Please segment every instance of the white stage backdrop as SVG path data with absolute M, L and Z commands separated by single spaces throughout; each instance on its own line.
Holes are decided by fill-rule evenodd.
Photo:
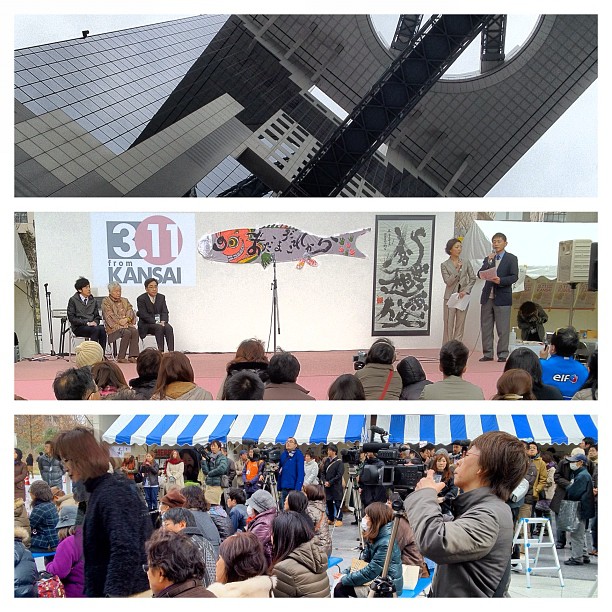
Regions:
M 278 256 L 277 273 L 281 332 L 276 343 L 285 350 L 355 350 L 369 347 L 375 338 L 371 335 L 375 216 L 388 213 L 382 212 L 318 213 L 249 212 L 233 213 L 37 213 L 35 217 L 40 284 L 48 283 L 53 309 L 65 309 L 77 278 L 82 275 L 90 279 L 94 296 L 106 296 L 108 280 L 126 281 L 122 286 L 123 294 L 135 308 L 137 296 L 144 292 L 143 281 L 149 274 L 160 279 L 159 291 L 166 295 L 178 350 L 201 352 L 233 352 L 243 338 L 257 337 L 267 342 L 270 327 L 273 271 L 272 264 L 263 269 L 258 255 L 254 263 L 234 264 L 217 261 L 218 251 L 212 259 L 205 259 L 198 251 L 198 241 L 206 235 L 242 228 L 261 228 L 266 225 L 285 224 L 319 237 L 327 237 L 372 228 L 349 246 L 347 240 L 335 243 L 334 255 L 328 251 L 309 260 L 282 261 Z M 442 338 L 442 306 L 444 289 L 440 273 L 440 264 L 447 256 L 443 246 L 453 234 L 454 213 L 435 213 L 435 242 L 433 246 L 433 284 L 431 296 L 431 335 L 392 337 L 398 348 L 438 348 Z M 292 240 L 301 251 L 310 238 L 294 233 L 282 243 L 283 251 Z M 49 351 L 48 329 L 43 324 L 44 350 Z M 61 321 L 54 319 L 55 350 Z M 228 253 L 234 242 L 229 234 L 224 234 Z M 350 256 L 355 246 L 366 258 Z M 42 320 L 47 321 L 46 305 L 42 303 Z M 411 215 L 433 213 L 410 210 Z

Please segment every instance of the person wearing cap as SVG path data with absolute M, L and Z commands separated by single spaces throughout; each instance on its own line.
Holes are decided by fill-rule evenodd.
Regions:
M 570 535 L 571 557 L 564 562 L 565 565 L 582 565 L 590 562 L 585 543 L 586 526 L 589 520 L 595 516 L 595 505 L 593 489 L 593 480 L 586 467 L 588 459 L 583 453 L 571 456 L 568 460 L 574 477 L 566 490 L 566 500 L 579 502 L 578 513 L 580 520 L 577 527 Z
M 452 441 L 452 452 L 450 455 L 451 463 L 455 464 L 463 457 L 462 446 L 462 441 L 458 439 Z
M 91 340 L 85 340 L 75 348 L 76 357 L 75 360 L 77 369 L 86 366 L 91 366 L 104 360 L 104 351 L 99 343 Z
M 180 489 L 176 488 L 172 488 L 161 498 L 160 503 L 159 510 L 162 515 L 168 510 L 172 508 L 184 507 L 187 500 L 186 497 L 181 494 Z
M 573 473 L 570 467 L 569 459 L 574 456 L 585 453 L 581 447 L 574 447 L 569 455 L 563 458 L 559 461 L 554 476 L 554 481 L 556 485 L 555 492 L 550 504 L 550 508 L 555 514 L 557 519 L 560 509 L 561 501 L 566 499 L 566 492 L 573 477 Z M 556 549 L 564 549 L 567 542 L 566 532 L 557 529 L 556 538 Z M 586 466 L 587 470 L 592 477 L 594 466 L 592 462 L 587 459 Z
M 343 495 L 342 480 L 344 473 L 344 463 L 337 457 L 338 447 L 332 443 L 328 445 L 327 452 L 328 456 L 325 460 L 321 473 L 321 479 L 324 485 L 329 526 L 333 524 L 338 527 L 342 526 L 342 499 Z
M 53 560 L 47 564 L 46 571 L 59 577 L 65 589 L 66 598 L 77 597 L 85 597 L 84 588 L 84 566 L 82 530 L 80 524 L 83 518 L 78 516 L 78 509 L 76 505 L 69 505 L 61 508 L 58 521 L 56 526 L 59 542 Z
M 272 539 L 272 523 L 277 514 L 277 506 L 273 497 L 268 491 L 261 489 L 254 492 L 246 502 L 248 519 L 246 531 L 252 533 L 257 536 L 262 543 L 264 548 L 264 553 L 269 566 L 271 565 L 273 552 Z

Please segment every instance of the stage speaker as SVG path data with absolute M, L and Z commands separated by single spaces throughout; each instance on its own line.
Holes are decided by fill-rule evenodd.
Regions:
M 577 283 L 582 282 L 587 283 L 589 280 L 589 273 L 591 254 L 591 240 L 569 240 L 559 242 L 557 273 L 557 281 L 567 283 Z
M 591 243 L 590 260 L 589 272 L 588 285 L 588 291 L 598 291 L 598 242 Z

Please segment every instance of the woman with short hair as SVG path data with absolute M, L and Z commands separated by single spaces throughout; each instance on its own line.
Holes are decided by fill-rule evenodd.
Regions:
M 443 308 L 444 318 L 443 336 L 442 345 L 451 340 L 462 341 L 468 308 L 461 310 L 457 308 L 449 308 L 447 304 L 451 295 L 456 294 L 461 298 L 470 293 L 476 281 L 476 276 L 469 261 L 465 262 L 461 259 L 462 243 L 459 238 L 454 237 L 446 242 L 445 251 L 449 258 L 441 263 L 441 272 L 445 287 Z
M 277 515 L 272 524 L 273 545 L 272 574 L 278 579 L 274 591 L 274 597 L 330 597 L 330 587 L 327 572 L 328 558 L 317 545 L 314 539 L 314 529 L 310 520 L 306 515 L 291 510 Z
M 67 472 L 73 483 L 81 483 L 89 494 L 83 526 L 83 553 L 85 572 L 85 596 L 90 597 L 124 597 L 145 591 L 149 588 L 147 578 L 141 566 L 146 563 L 145 544 L 152 530 L 152 523 L 133 483 L 126 478 L 108 473 L 109 455 L 107 447 L 99 443 L 90 431 L 78 425 L 72 430 L 58 434 L 53 443 L 55 452 L 62 460 Z
M 36 480 L 31 485 L 29 491 L 32 502 L 32 510 L 30 516 L 31 539 L 30 552 L 42 552 L 46 553 L 55 551 L 58 544 L 58 537 L 55 527 L 58 521 L 58 516 L 57 509 L 53 501 L 53 494 L 48 484 L 44 481 L 40 480 Z M 50 555 L 45 557 L 45 563 L 54 558 Z
M 102 300 L 102 312 L 109 345 L 121 338 L 117 359 L 118 363 L 136 362 L 139 352 L 139 338 L 136 326 L 136 316 L 132 306 L 126 298 L 121 297 L 121 284 L 112 281 L 108 286 L 109 295 Z M 129 347 L 129 358 L 125 357 Z

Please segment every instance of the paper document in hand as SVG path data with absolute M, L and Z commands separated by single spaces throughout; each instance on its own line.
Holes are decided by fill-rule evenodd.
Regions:
M 492 280 L 492 279 L 497 277 L 497 270 L 494 266 L 493 268 L 482 270 L 479 273 L 479 277 L 484 280 L 487 281 Z
M 454 308 L 460 310 L 466 310 L 470 302 L 470 294 L 466 294 L 460 298 L 458 293 L 453 293 L 449 298 L 447 304 L 447 308 Z

